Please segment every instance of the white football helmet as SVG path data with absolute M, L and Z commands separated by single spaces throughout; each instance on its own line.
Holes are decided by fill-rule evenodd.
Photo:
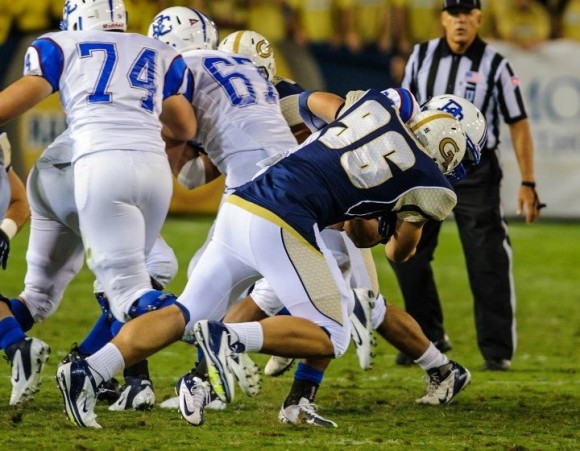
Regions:
M 469 101 L 461 97 L 449 94 L 436 96 L 427 102 L 422 106 L 422 110 L 436 110 L 443 111 L 452 115 L 459 120 L 468 138 L 467 145 L 467 156 L 477 164 L 483 147 L 487 137 L 487 130 L 486 121 L 483 115 L 477 107 Z
M 170 45 L 176 49 L 180 53 L 191 50 L 201 50 L 205 49 L 214 50 L 217 48 L 218 40 L 218 33 L 217 28 L 213 21 L 202 13 L 191 8 L 179 6 L 163 9 L 153 20 L 148 31 L 148 36 L 157 39 Z
M 66 0 L 63 10 L 63 19 L 60 25 L 61 30 L 83 31 L 81 30 L 126 31 L 127 25 L 127 15 L 124 4 L 122 0 Z
M 276 73 L 276 66 L 272 47 L 268 40 L 262 35 L 256 32 L 248 30 L 243 30 L 232 33 L 222 40 L 217 49 L 225 52 L 238 54 L 249 58 L 258 68 L 265 77 L 271 82 Z
M 422 150 L 432 158 L 442 172 L 446 175 L 451 173 L 464 157 L 466 148 L 466 135 L 459 121 L 451 114 L 439 111 L 427 110 L 419 113 L 409 120 L 407 125 L 422 146 Z

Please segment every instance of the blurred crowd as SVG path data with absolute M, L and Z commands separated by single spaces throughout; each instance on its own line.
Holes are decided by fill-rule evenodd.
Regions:
M 440 36 L 442 32 L 439 18 L 443 0 L 125 0 L 129 18 L 129 31 L 145 33 L 151 20 L 161 9 L 171 6 L 189 6 L 204 12 L 215 20 L 222 38 L 234 30 L 252 29 L 266 36 L 275 46 L 284 42 L 318 51 L 322 49 L 342 49 L 339 54 L 342 59 L 346 51 L 354 56 L 362 54 L 389 55 L 393 81 L 400 79 L 405 61 L 414 43 Z M 536 45 L 549 39 L 570 39 L 580 41 L 580 0 L 482 0 L 483 24 L 481 31 L 484 38 L 513 42 L 525 49 L 533 49 Z M 0 59 L 8 61 L 17 41 L 22 35 L 43 33 L 49 30 L 58 30 L 62 14 L 63 0 L 0 0 Z

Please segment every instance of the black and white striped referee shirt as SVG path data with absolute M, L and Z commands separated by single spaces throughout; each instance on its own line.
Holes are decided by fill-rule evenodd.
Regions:
M 405 74 L 402 85 L 413 93 L 420 105 L 435 96 L 445 94 L 455 94 L 473 102 L 486 117 L 488 129 L 485 149 L 496 149 L 499 143 L 499 114 L 508 125 L 527 116 L 519 85 L 519 81 L 508 61 L 492 47 L 478 37 L 464 54 L 454 54 L 443 37 L 415 45 L 406 67 Z

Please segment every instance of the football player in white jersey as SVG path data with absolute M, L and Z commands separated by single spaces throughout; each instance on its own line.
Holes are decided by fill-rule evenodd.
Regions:
M 281 113 L 275 89 L 259 72 L 249 59 L 236 57 L 216 50 L 218 37 L 216 28 L 212 21 L 204 15 L 192 9 L 183 7 L 172 7 L 161 12 L 154 19 L 150 28 L 149 35 L 172 46 L 180 52 L 193 74 L 193 93 L 191 102 L 196 112 L 197 132 L 195 143 L 200 145 L 211 161 L 225 177 L 226 188 L 225 197 L 236 187 L 250 180 L 259 168 L 256 163 L 297 145 Z M 178 180 L 183 185 L 191 188 L 205 182 L 205 164 L 198 157 L 181 167 L 174 166 Z M 89 363 L 108 354 L 107 348 L 88 359 Z M 86 421 L 89 426 L 95 424 L 93 416 Z M 85 420 L 81 417 L 77 424 L 84 425 Z M 172 162 L 180 159 L 171 155 Z M 258 376 L 257 367 L 254 372 L 253 376 Z M 202 254 L 204 246 L 197 254 Z M 246 361 L 244 365 L 251 365 Z
M 83 265 L 83 247 L 74 195 L 74 185 L 71 161 L 73 143 L 68 128 L 47 148 L 36 162 L 29 175 L 26 189 L 30 205 L 26 201 L 26 208 L 32 210 L 32 216 L 27 253 L 27 268 L 24 291 L 16 298 L 7 300 L 19 326 L 14 329 L 20 334 L 26 332 L 37 322 L 42 321 L 55 312 L 60 304 L 64 290 Z M 35 338 L 29 340 L 21 339 L 6 351 L 12 367 L 12 386 L 11 405 L 32 399 L 40 384 L 43 366 L 48 355 L 48 347 Z M 177 270 L 177 260 L 171 248 L 159 236 L 147 257 L 146 266 L 154 284 L 158 284 L 160 290 L 173 278 Z M 122 408 L 150 408 L 155 402 L 150 379 L 141 375 L 138 382 L 136 376 L 143 374 L 145 363 L 125 373 L 126 386 L 123 391 L 127 391 L 124 406 L 113 405 L 111 411 Z M 95 283 L 95 292 L 107 319 L 96 322 L 105 331 L 98 334 L 94 329 L 89 336 L 89 341 L 78 346 L 76 357 L 91 354 L 112 338 L 109 324 L 113 319 L 99 284 Z
M 265 79 L 250 59 L 218 50 L 218 32 L 211 19 L 198 11 L 185 7 L 171 7 L 160 12 L 152 22 L 148 34 L 176 48 L 183 56 L 193 75 L 194 88 L 192 98 L 192 104 L 195 110 L 199 130 L 195 140 L 202 148 L 218 171 L 225 176 L 225 191 L 221 202 L 237 187 L 250 180 L 260 168 L 257 164 L 297 146 L 297 142 L 281 111 L 278 93 L 270 82 Z M 255 395 L 259 389 L 259 377 L 258 370 L 248 356 L 242 355 L 243 362 L 230 362 L 231 367 L 242 365 L 234 374 L 246 394 Z M 186 187 L 193 187 L 205 182 L 205 166 L 198 158 L 189 162 L 176 174 L 179 182 Z M 192 272 L 212 237 L 214 231 L 212 226 L 205 242 L 192 258 L 188 267 L 188 276 Z M 205 372 L 203 365 L 199 372 Z
M 0 92 L 0 125 L 28 110 L 55 91 L 59 92 L 73 142 L 72 157 L 74 176 L 74 194 L 87 262 L 108 295 L 112 313 L 121 323 L 142 313 L 174 302 L 174 296 L 152 289 L 144 258 L 155 242 L 167 213 L 172 189 L 172 177 L 161 131 L 171 140 L 184 141 L 192 138 L 196 131 L 195 116 L 190 103 L 183 94 L 189 73 L 181 56 L 168 46 L 141 35 L 123 33 L 126 29 L 126 13 L 122 0 L 70 0 L 65 3 L 63 14 L 63 31 L 45 34 L 32 43 L 25 56 L 24 76 Z M 58 371 L 58 380 L 61 387 L 68 386 L 74 376 L 64 370 Z

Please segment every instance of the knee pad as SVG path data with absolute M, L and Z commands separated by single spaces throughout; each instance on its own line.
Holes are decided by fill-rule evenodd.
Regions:
M 153 290 L 148 292 L 135 301 L 129 309 L 128 314 L 129 318 L 135 318 L 146 313 L 160 309 L 175 304 L 177 304 L 183 312 L 184 310 L 182 306 L 176 302 L 177 298 L 174 294 L 156 290 Z M 186 316 L 186 322 L 189 322 L 189 315 L 184 312 L 184 316 Z

